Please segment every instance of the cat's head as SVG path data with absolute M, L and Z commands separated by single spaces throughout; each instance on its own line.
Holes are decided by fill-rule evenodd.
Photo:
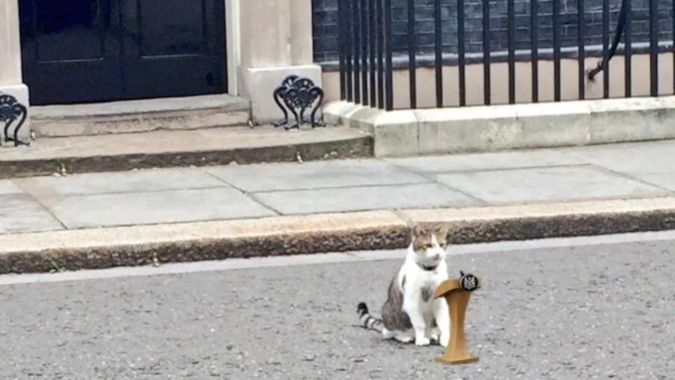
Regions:
M 437 264 L 446 257 L 446 251 L 448 243 L 447 238 L 449 226 L 441 226 L 425 228 L 418 225 L 414 225 L 412 229 L 412 248 L 416 255 L 415 259 L 421 264 L 427 266 L 433 266 Z

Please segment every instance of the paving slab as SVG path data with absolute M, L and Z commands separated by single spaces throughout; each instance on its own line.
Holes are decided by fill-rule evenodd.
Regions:
M 208 172 L 240 189 L 251 192 L 286 190 L 315 189 L 344 187 L 407 184 L 431 182 L 425 178 L 384 162 L 376 160 L 351 160 L 347 161 L 313 162 L 301 164 L 268 164 L 248 166 L 207 168 Z
M 644 182 L 665 188 L 672 191 L 675 191 L 675 173 L 671 172 L 663 172 L 665 173 L 653 174 L 635 174 L 632 176 Z
M 64 227 L 35 200 L 27 194 L 15 193 L 13 194 L 0 194 L 0 234 L 8 234 L 60 230 Z
M 589 163 L 622 173 L 634 175 L 645 175 L 669 173 L 675 173 L 675 141 L 658 141 L 654 142 L 605 145 L 577 148 L 575 154 L 584 162 Z
M 490 203 L 501 203 L 557 201 L 608 198 L 656 196 L 669 194 L 668 191 L 626 178 L 613 175 L 596 168 L 588 166 L 569 167 L 535 168 L 447 174 L 439 175 L 436 179 L 447 185 Z
M 675 153 L 675 141 L 660 141 L 656 142 L 597 146 L 584 149 L 579 149 L 577 154 L 583 161 L 656 185 L 670 189 L 675 190 Z
M 38 197 L 46 196 L 47 197 L 113 193 L 140 192 L 221 187 L 229 187 L 230 186 L 208 174 L 194 169 L 169 169 L 167 170 L 149 170 L 126 172 L 85 174 L 65 177 L 40 177 L 16 180 L 25 190 Z
M 13 181 L 7 180 L 0 180 L 0 195 L 19 194 L 23 192 L 21 188 L 14 183 Z
M 92 228 L 104 226 L 138 225 L 147 224 L 187 222 L 242 218 L 252 218 L 276 215 L 272 212 L 235 189 L 221 188 L 199 189 L 92 195 L 46 198 L 42 200 L 47 208 L 70 229 L 79 228 Z
M 432 156 L 415 157 L 385 160 L 388 162 L 418 173 L 441 173 L 488 170 L 535 167 L 572 165 L 580 163 L 582 159 L 576 155 L 574 150 L 566 149 L 542 149 L 535 150 L 479 154 Z
M 257 199 L 285 215 L 333 212 L 360 211 L 382 209 L 422 208 L 479 205 L 479 201 L 439 184 L 423 184 L 345 188 L 271 192 L 254 194 Z

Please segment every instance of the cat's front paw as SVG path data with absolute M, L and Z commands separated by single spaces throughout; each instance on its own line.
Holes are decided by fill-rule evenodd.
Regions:
M 440 345 L 444 347 L 447 347 L 449 343 L 450 339 L 450 336 L 448 335 L 441 335 L 439 341 Z
M 416 337 L 415 344 L 417 346 L 426 346 L 430 345 L 431 342 L 429 338 L 423 337 L 418 337 L 417 339 Z
M 439 339 L 441 334 L 440 329 L 436 328 L 433 328 L 430 333 L 430 335 L 429 337 L 432 342 L 439 342 Z

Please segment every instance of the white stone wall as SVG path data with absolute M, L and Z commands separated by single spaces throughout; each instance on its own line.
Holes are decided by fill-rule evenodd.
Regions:
M 263 124 L 278 120 L 284 116 L 275 104 L 272 94 L 286 76 L 291 74 L 310 78 L 318 85 L 322 85 L 321 67 L 313 63 L 312 30 L 312 10 L 311 0 L 245 0 L 239 2 L 240 16 L 239 22 L 241 66 L 238 71 L 238 93 L 250 99 L 252 104 L 252 115 L 254 123 Z
M 20 38 L 18 4 L 18 0 L 0 0 L 0 92 L 14 96 L 20 102 L 28 107 L 29 103 L 28 88 L 22 83 L 21 62 Z M 20 132 L 19 138 L 25 141 L 30 138 L 30 117 L 24 124 Z M 0 127 L 4 128 L 4 124 L 0 122 Z M 8 146 L 8 144 L 3 144 L 3 146 Z

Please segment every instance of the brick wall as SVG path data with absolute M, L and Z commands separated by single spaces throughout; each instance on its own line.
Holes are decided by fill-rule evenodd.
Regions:
M 337 59 L 338 48 L 337 17 L 337 0 L 313 0 L 314 53 L 316 62 L 324 62 Z M 434 37 L 434 0 L 416 0 L 416 27 L 418 34 L 418 41 L 421 53 L 433 51 Z M 465 0 L 465 24 L 466 48 L 469 53 L 482 51 L 482 0 Z M 507 24 L 507 0 L 490 0 L 491 24 L 491 51 L 505 51 L 508 47 Z M 586 46 L 602 44 L 602 0 L 585 0 Z M 443 38 L 445 52 L 457 53 L 457 0 L 442 0 Z M 563 47 L 577 46 L 577 0 L 561 0 L 561 38 Z M 393 12 L 394 48 L 395 52 L 407 52 L 407 0 L 393 0 Z M 632 33 L 634 43 L 649 42 L 649 0 L 631 0 L 633 12 Z M 516 49 L 530 49 L 530 0 L 515 0 L 516 24 Z M 553 31 L 552 26 L 552 0 L 539 0 L 539 48 L 552 48 Z M 659 0 L 659 41 L 672 41 L 672 1 Z M 611 16 L 610 33 L 612 39 L 615 31 L 621 0 L 610 0 L 610 12 Z

